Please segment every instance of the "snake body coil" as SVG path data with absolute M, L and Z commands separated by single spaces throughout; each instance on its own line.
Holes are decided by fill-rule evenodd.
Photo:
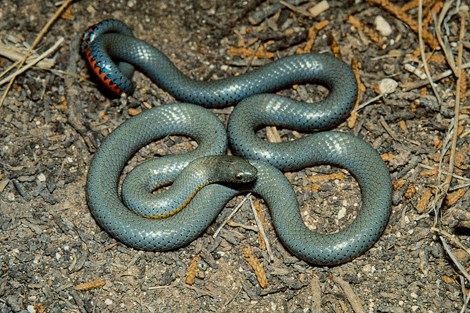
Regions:
M 167 156 L 141 164 L 124 180 L 123 193 L 127 203 L 133 205 L 139 193 L 147 193 L 158 184 L 155 173 L 158 168 L 163 180 L 172 180 L 192 161 L 201 157 L 224 154 L 227 146 L 227 135 L 223 126 L 209 111 L 194 105 L 181 103 L 160 106 L 140 114 L 121 125 L 105 140 L 95 156 L 90 168 L 87 186 L 88 201 L 92 213 L 98 222 L 108 233 L 129 246 L 146 250 L 161 251 L 178 248 L 195 239 L 210 225 L 228 200 L 240 192 L 250 190 L 265 199 L 271 213 L 274 227 L 281 241 L 291 252 L 310 263 L 330 265 L 342 263 L 363 253 L 377 240 L 387 224 L 391 202 L 391 183 L 387 168 L 377 153 L 365 142 L 348 134 L 328 131 L 311 134 L 293 142 L 274 144 L 263 141 L 256 136 L 255 130 L 268 124 L 308 131 L 331 127 L 341 122 L 350 111 L 355 100 L 357 87 L 353 73 L 347 65 L 331 56 L 312 54 L 300 55 L 284 58 L 244 75 L 208 82 L 194 81 L 182 74 L 166 56 L 148 44 L 133 37 L 129 28 L 118 21 L 108 20 L 92 27 L 84 34 L 82 48 L 91 67 L 104 83 L 117 93 L 134 91 L 131 78 L 134 67 L 148 76 L 157 84 L 180 100 L 208 107 L 216 107 L 239 102 L 229 120 L 228 135 L 232 150 L 249 161 L 257 173 L 257 178 L 253 181 L 206 184 L 198 192 L 193 192 L 202 183 L 184 184 L 186 175 L 179 188 L 186 191 L 178 194 L 169 191 L 169 209 L 158 211 L 160 206 L 146 210 L 152 203 L 153 195 L 136 205 L 137 213 L 129 211 L 121 201 L 118 190 L 119 176 L 128 159 L 145 144 L 168 135 L 181 134 L 194 138 L 198 143 L 198 148 L 186 154 Z M 362 207 L 353 223 L 336 234 L 321 235 L 307 228 L 302 220 L 293 189 L 280 170 L 295 170 L 318 164 L 331 164 L 347 168 L 357 180 L 361 189 Z M 274 95 L 263 93 L 301 82 L 311 82 L 325 85 L 329 90 L 328 97 L 314 106 Z M 209 165 L 199 167 L 201 174 L 206 174 L 219 157 L 215 156 L 206 159 Z M 243 171 L 249 168 L 245 160 L 233 159 L 234 166 Z M 148 219 L 140 215 L 155 215 L 172 215 L 164 219 Z M 180 204 L 186 207 L 179 212 Z
M 181 211 L 194 197 L 198 191 L 210 184 L 219 183 L 227 183 L 240 184 L 252 182 L 256 179 L 256 169 L 245 160 L 236 156 L 218 155 L 197 158 L 191 162 L 179 172 L 168 169 L 169 164 L 165 158 L 155 159 L 136 168 L 127 175 L 122 187 L 122 197 L 127 208 L 144 217 L 156 219 L 169 217 Z M 174 181 L 170 189 L 155 195 L 152 191 L 173 181 Z

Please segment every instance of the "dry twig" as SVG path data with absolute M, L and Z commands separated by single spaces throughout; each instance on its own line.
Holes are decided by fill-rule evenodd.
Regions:
M 355 294 L 349 283 L 342 279 L 343 278 L 337 277 L 335 275 L 334 280 L 341 288 L 345 294 L 352 308 L 355 313 L 361 313 L 365 312 L 365 311 L 358 296 Z
M 233 210 L 229 215 L 221 224 L 214 233 L 212 237 L 215 239 L 223 228 L 228 222 L 238 211 L 249 198 L 251 195 L 252 194 L 247 194 L 243 199 Z
M 407 83 L 402 86 L 403 87 L 403 91 L 408 91 L 426 86 L 431 83 L 435 83 L 443 79 L 452 75 L 454 71 L 450 70 L 446 70 L 446 71 L 431 77 L 431 81 L 428 79 L 421 80 L 414 82 Z M 462 64 L 462 69 L 465 69 L 470 68 L 470 63 L 464 63 L 466 64 Z

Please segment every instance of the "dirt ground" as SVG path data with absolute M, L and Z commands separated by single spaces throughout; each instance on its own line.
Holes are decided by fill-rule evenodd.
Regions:
M 436 82 L 437 99 L 424 75 L 417 34 L 405 19 L 370 1 L 328 1 L 329 7 L 314 17 L 311 10 L 318 2 L 287 0 L 285 4 L 259 0 L 237 1 L 220 0 L 170 1 L 75 1 L 44 35 L 35 53 L 41 54 L 63 38 L 58 50 L 41 63 L 17 77 L 0 110 L 0 312 L 381 312 L 464 312 L 468 294 L 470 256 L 464 248 L 470 246 L 469 233 L 469 102 L 464 78 L 460 95 L 456 94 L 457 78 L 452 73 Z M 394 185 L 393 210 L 388 226 L 379 241 L 365 254 L 343 265 L 331 267 L 315 267 L 291 255 L 277 239 L 266 206 L 262 208 L 269 240 L 273 250 L 272 263 L 259 242 L 250 206 L 243 207 L 215 239 L 211 236 L 242 197 L 232 200 L 205 234 L 186 247 L 166 253 L 141 252 L 127 247 L 107 235 L 95 222 L 86 203 L 85 186 L 88 167 L 101 141 L 120 124 L 139 112 L 175 100 L 138 72 L 135 76 L 137 91 L 129 97 L 111 97 L 93 78 L 78 50 L 79 37 L 87 27 L 106 18 L 120 19 L 132 28 L 136 36 L 158 47 L 185 73 L 195 79 L 214 79 L 241 74 L 274 59 L 306 51 L 311 42 L 311 52 L 329 53 L 333 51 L 349 64 L 359 64 L 358 74 L 364 87 L 359 104 L 370 102 L 336 129 L 359 136 L 371 144 L 387 162 Z M 307 224 L 323 232 L 336 231 L 351 221 L 360 202 L 360 193 L 354 180 L 344 170 L 324 166 L 286 174 L 295 187 Z M 0 7 L 0 69 L 5 70 L 17 59 L 4 51 L 11 50 L 23 54 L 58 8 L 54 1 L 4 0 Z M 128 167 L 148 157 L 191 149 L 193 143 L 187 138 L 171 137 L 142 149 Z M 443 21 L 442 36 L 448 41 L 450 53 L 457 59 L 460 19 L 454 2 Z M 438 75 L 450 69 L 441 50 L 428 39 L 424 42 L 431 74 Z M 307 85 L 284 91 L 285 95 L 312 102 L 322 97 L 325 89 Z M 248 246 L 267 274 L 268 286 L 261 287 L 243 252 Z M 423 17 L 442 13 L 441 1 L 425 1 Z M 378 86 L 386 77 L 398 83 L 398 88 L 374 100 L 381 92 Z M 467 20 L 464 29 L 463 65 L 469 60 L 470 31 Z M 456 105 L 461 107 L 455 149 L 451 134 Z M 377 32 L 375 21 L 380 15 L 392 29 L 390 34 Z M 444 183 L 452 152 L 455 165 L 449 190 Z M 411 5 L 403 14 L 418 21 L 418 7 Z M 435 41 L 435 25 L 431 17 L 422 38 L 430 34 Z M 283 140 L 299 135 L 286 130 L 278 130 Z M 230 112 L 229 108 L 215 111 L 224 121 Z M 185 282 L 192 272 L 196 275 L 192 284 Z M 323 181 L 309 179 L 316 176 L 331 178 Z M 438 172 L 443 149 L 445 153 L 441 163 L 443 175 Z M 402 8 L 406 0 L 394 4 Z M 468 69 L 461 72 L 468 78 Z

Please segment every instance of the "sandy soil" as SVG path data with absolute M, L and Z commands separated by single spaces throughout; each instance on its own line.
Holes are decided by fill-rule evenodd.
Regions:
M 310 17 L 283 5 L 274 6 L 264 1 L 135 1 L 77 1 L 46 33 L 36 52 L 42 53 L 63 37 L 63 42 L 46 69 L 32 68 L 16 79 L 0 111 L 0 312 L 365 312 L 459 312 L 464 304 L 467 280 L 449 257 L 437 233 L 432 230 L 436 217 L 432 205 L 425 202 L 427 193 L 439 184 L 436 172 L 429 172 L 427 167 L 437 169 L 454 114 L 456 78 L 452 75 L 435 84 L 443 103 L 438 103 L 430 87 L 406 89 L 409 83 L 421 80 L 404 67 L 410 64 L 419 68 L 418 37 L 408 26 L 380 7 L 364 1 L 328 1 L 330 8 L 316 17 Z M 345 264 L 333 267 L 314 267 L 288 253 L 278 240 L 271 224 L 268 209 L 262 209 L 274 257 L 271 263 L 259 243 L 251 208 L 245 206 L 232 220 L 237 223 L 225 227 L 215 240 L 211 236 L 241 198 L 233 199 L 204 235 L 186 247 L 171 252 L 159 253 L 143 252 L 128 248 L 107 235 L 95 222 L 86 204 L 85 185 L 88 166 L 101 141 L 114 129 L 135 113 L 174 99 L 139 73 L 135 75 L 137 91 L 129 97 L 113 98 L 94 80 L 78 50 L 79 36 L 88 26 L 106 18 L 120 19 L 133 28 L 136 36 L 157 46 L 186 74 L 196 79 L 214 79 L 243 73 L 270 60 L 239 56 L 233 48 L 267 50 L 275 58 L 297 53 L 311 37 L 307 31 L 313 26 L 319 26 L 312 52 L 330 53 L 333 40 L 338 45 L 343 60 L 350 64 L 355 60 L 360 64 L 359 75 L 364 87 L 361 104 L 377 96 L 377 84 L 387 77 L 398 82 L 398 89 L 361 109 L 351 129 L 346 121 L 337 129 L 355 134 L 373 145 L 387 162 L 394 183 L 393 212 L 384 234 L 367 253 Z M 325 232 L 338 230 L 352 220 L 360 200 L 360 192 L 351 176 L 339 169 L 322 166 L 287 175 L 295 187 L 308 225 Z M 0 44 L 23 53 L 57 9 L 52 1 L 5 1 L 0 8 Z M 469 246 L 466 211 L 470 202 L 468 187 L 448 191 L 457 201 L 446 200 L 438 217 L 438 227 L 452 235 L 465 246 Z M 451 187 L 469 183 L 469 145 L 468 100 L 463 100 L 454 174 L 461 176 L 452 181 Z M 142 149 L 131 161 L 131 165 L 149 157 L 191 149 L 193 143 L 187 138 L 171 137 Z M 372 42 L 371 35 L 346 22 L 351 15 L 373 30 L 375 16 L 382 16 L 391 27 L 392 33 L 386 37 L 378 33 L 381 43 Z M 284 91 L 283 94 L 312 102 L 321 98 L 326 89 L 308 85 Z M 250 247 L 266 272 L 269 286 L 261 288 L 254 272 L 244 257 L 243 247 Z M 456 14 L 447 20 L 452 53 L 456 56 L 460 20 Z M 451 251 L 464 268 L 469 265 L 469 255 L 443 235 Z M 450 69 L 444 60 L 430 59 L 431 72 L 436 75 Z M 346 177 L 311 183 L 310 176 L 344 172 Z M 199 256 L 193 285 L 184 282 L 195 255 Z M 314 3 L 290 1 L 296 9 L 310 9 Z M 0 57 L 0 67 L 4 70 L 13 63 L 11 58 Z M 215 111 L 224 121 L 231 108 Z M 283 139 L 298 135 L 286 130 L 279 130 Z M 77 290 L 77 286 L 91 281 L 90 290 Z M 413 8 L 406 12 L 416 20 L 419 10 Z M 470 57 L 467 45 L 463 53 L 464 64 Z M 446 170 L 449 159 L 446 155 L 443 163 Z

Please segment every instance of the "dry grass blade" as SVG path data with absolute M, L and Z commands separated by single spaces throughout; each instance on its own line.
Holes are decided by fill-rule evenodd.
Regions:
M 17 61 L 21 61 L 23 59 L 24 55 L 20 50 L 0 43 L 0 56 L 6 57 L 7 58 L 15 62 L 15 63 L 11 66 L 16 67 L 18 63 L 16 63 Z M 46 59 L 45 60 L 41 60 L 37 65 L 39 67 L 43 69 L 48 69 L 55 65 L 55 60 Z M 29 56 L 31 57 L 27 59 L 26 63 L 31 63 L 32 56 Z M 0 74 L 0 78 L 4 76 L 6 74 Z
M 440 32 L 438 32 L 439 41 L 442 46 L 448 63 L 457 79 L 455 86 L 455 100 L 453 124 L 450 131 L 450 152 L 447 173 L 444 182 L 440 185 L 442 170 L 441 165 L 443 164 L 447 149 L 443 148 L 440 161 L 440 169 L 438 179 L 438 188 L 434 204 L 435 218 L 435 226 L 439 222 L 441 207 L 444 201 L 449 195 L 449 191 L 453 176 L 456 159 L 456 154 L 459 124 L 461 122 L 460 115 L 461 88 L 464 84 L 463 80 L 464 73 L 462 70 L 463 48 L 463 41 L 465 33 L 465 22 L 468 18 L 468 6 L 462 5 L 459 9 L 458 14 L 460 18 L 460 26 L 457 61 L 456 68 L 453 64 L 453 57 L 447 44 L 445 44 Z M 443 247 L 454 264 L 467 281 L 470 281 L 470 275 L 451 250 L 443 236 L 439 235 Z M 439 18 L 437 28 L 440 29 L 442 22 L 452 3 L 452 1 L 445 5 Z M 464 301 L 461 312 L 465 312 L 467 307 L 468 301 L 465 297 L 464 291 Z M 462 278 L 462 289 L 464 281 Z M 467 253 L 468 250 L 464 248 Z
M 462 71 L 463 40 L 465 32 L 465 22 L 468 16 L 468 6 L 462 6 L 459 11 L 460 19 L 461 21 L 460 26 L 459 41 L 457 63 L 457 80 L 455 96 L 454 119 L 454 125 L 451 131 L 451 141 L 449 163 L 449 167 L 447 171 L 446 178 L 442 188 L 437 188 L 440 192 L 438 196 L 436 196 L 436 206 L 435 204 L 436 217 L 438 217 L 440 208 L 450 187 L 452 181 L 455 162 L 455 153 L 457 146 L 458 132 L 458 128 L 460 120 L 460 116 L 461 82 L 462 78 L 460 74 Z M 441 157 L 441 164 L 445 154 L 444 148 Z
M 264 241 L 268 255 L 271 262 L 273 259 L 273 255 L 272 250 L 265 232 L 264 226 L 258 215 L 258 213 L 256 209 L 251 196 L 250 195 L 249 199 L 255 220 L 259 230 L 259 233 Z
M 443 50 L 446 57 L 446 59 L 453 72 L 455 76 L 459 76 L 458 75 L 455 63 L 448 41 L 444 42 L 443 36 L 441 31 L 443 22 L 446 16 L 454 1 L 450 0 L 451 1 L 446 1 L 436 22 L 436 33 L 437 39 L 440 45 Z
M 46 24 L 42 29 L 26 53 L 24 57 L 18 65 L 18 69 L 13 75 L 11 79 L 0 100 L 0 107 L 2 106 L 5 100 L 8 93 L 12 86 L 14 81 L 19 74 L 23 66 L 28 58 L 52 25 L 59 17 L 64 11 L 74 0 L 66 0 Z
M 431 87 L 439 105 L 441 105 L 442 101 L 437 90 L 435 86 L 432 82 L 432 79 L 428 64 L 426 58 L 425 51 L 425 47 L 423 37 L 423 15 L 422 11 L 423 7 L 423 0 L 419 0 L 418 19 L 418 33 L 419 45 L 421 53 L 423 66 L 424 68 Z
M 463 265 L 460 263 L 456 257 L 452 252 L 449 246 L 443 236 L 439 236 L 439 238 L 441 241 L 445 250 L 453 262 L 460 271 L 465 277 L 468 280 L 466 281 L 470 281 L 470 276 Z
M 229 215 L 221 224 L 214 233 L 212 237 L 215 238 L 217 237 L 220 232 L 223 228 L 228 222 L 238 211 L 249 198 L 250 196 L 251 198 L 251 194 L 249 192 L 244 198 L 233 210 Z
M 36 58 L 30 61 L 27 65 L 22 67 L 13 74 L 10 75 L 4 79 L 0 81 L 0 86 L 1 86 L 10 81 L 11 82 L 14 78 L 27 70 L 32 67 L 51 54 L 56 51 L 59 47 L 64 41 L 64 38 L 61 37 L 54 45 L 42 54 Z

